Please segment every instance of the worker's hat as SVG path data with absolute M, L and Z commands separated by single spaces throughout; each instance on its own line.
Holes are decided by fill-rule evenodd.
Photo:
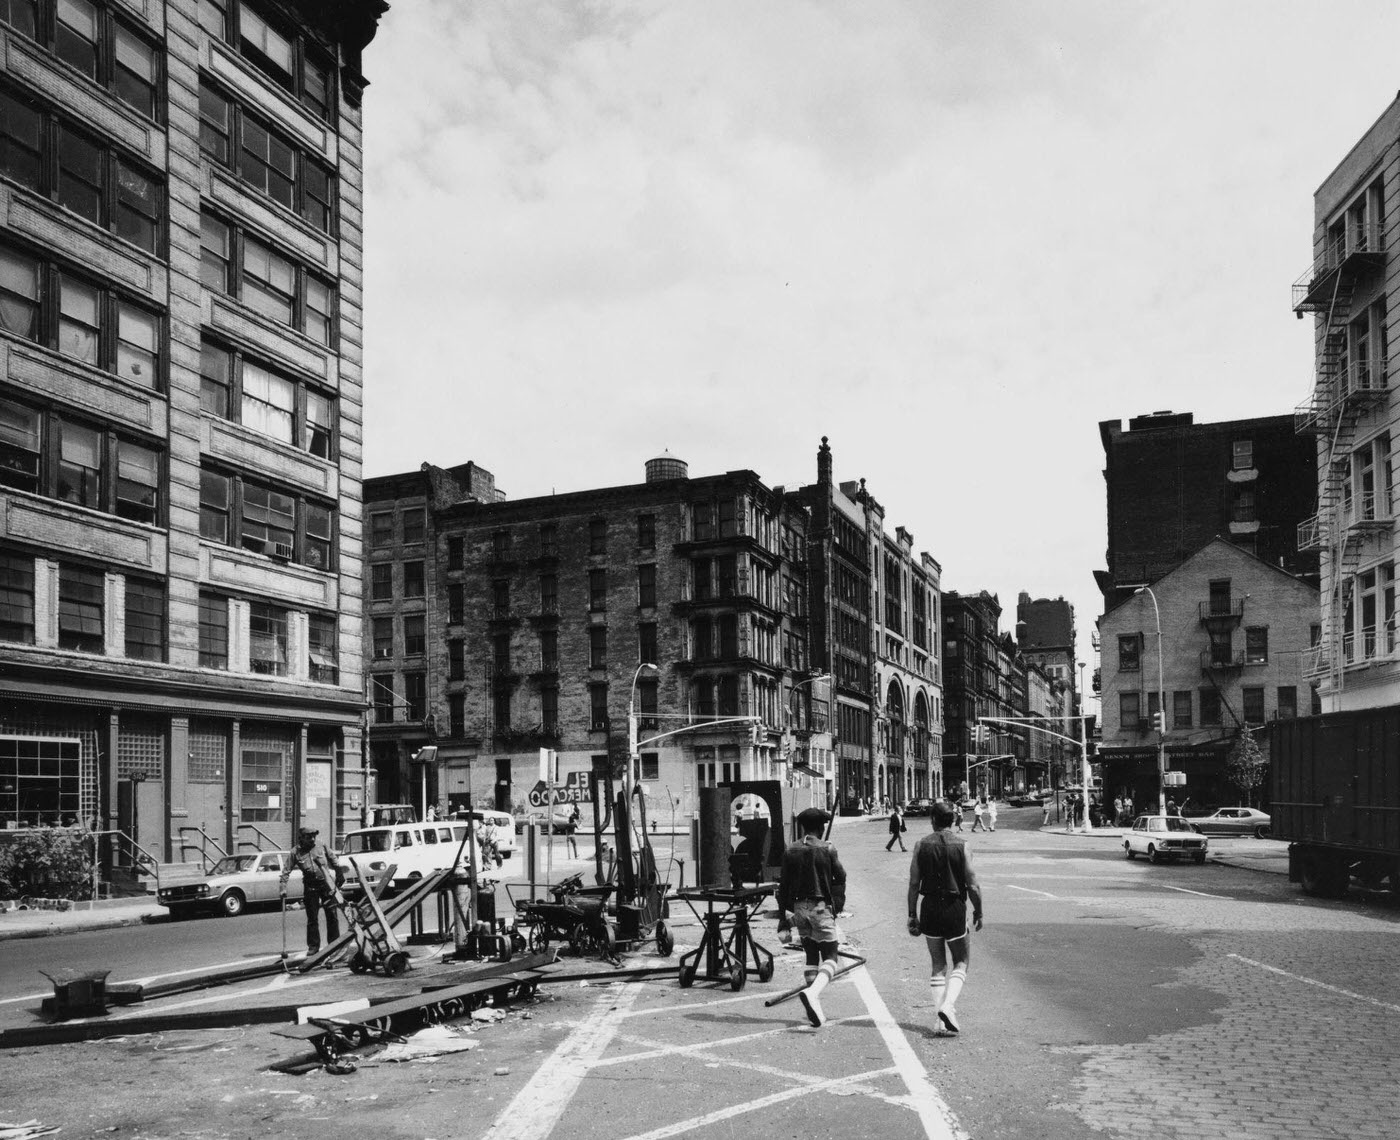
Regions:
M 310 826 L 302 826 L 299 830 L 299 835 L 303 837 L 308 836 L 315 836 L 320 833 L 317 828 Z

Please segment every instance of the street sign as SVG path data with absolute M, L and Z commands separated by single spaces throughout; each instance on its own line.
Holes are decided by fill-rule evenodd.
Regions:
M 554 787 L 554 804 L 592 804 L 591 787 L 587 779 L 587 774 L 582 772 L 572 772 L 567 774 L 565 783 Z M 544 808 L 550 805 L 550 794 L 549 785 L 543 781 L 539 781 L 526 796 L 531 807 Z

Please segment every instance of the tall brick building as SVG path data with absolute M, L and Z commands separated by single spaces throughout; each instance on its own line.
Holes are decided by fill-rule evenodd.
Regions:
M 1011 636 L 998 629 L 1002 610 L 997 596 L 984 590 L 974 595 L 945 591 L 943 602 L 943 630 L 947 704 L 946 748 L 943 760 L 945 785 L 951 790 L 964 785 L 975 794 L 979 788 L 1000 795 L 1042 780 L 1048 774 L 1039 767 L 1027 767 L 1035 759 L 1028 731 L 1014 726 L 989 726 L 986 742 L 975 741 L 973 730 L 980 717 L 1018 718 L 1028 716 L 1026 667 Z
M 1400 191 L 1400 102 L 1397 98 L 1351 149 L 1314 194 L 1313 260 L 1293 288 L 1293 306 L 1299 318 L 1312 313 L 1315 324 L 1314 384 L 1309 398 L 1297 409 L 1296 426 L 1313 453 L 1317 514 L 1299 526 L 1299 544 L 1321 555 L 1320 641 L 1307 665 L 1328 711 L 1400 704 L 1400 653 L 1395 600 L 1395 568 L 1400 549 L 1396 518 L 1393 436 L 1400 405 L 1391 385 L 1388 334 L 1389 296 L 1400 291 L 1400 264 L 1388 252 L 1396 245 L 1397 203 Z
M 1104 454 L 1107 509 L 1107 569 L 1095 573 L 1107 611 L 1131 595 L 1135 588 L 1161 577 L 1217 536 L 1224 537 L 1273 566 L 1316 583 L 1318 570 L 1317 553 L 1299 548 L 1297 526 L 1316 511 L 1315 448 L 1311 439 L 1296 434 L 1292 416 L 1276 416 L 1196 425 L 1192 415 L 1165 412 L 1131 418 L 1126 432 L 1118 419 L 1099 423 Z
M 0 519 L 0 828 L 75 821 L 130 833 L 156 862 L 290 840 L 298 821 L 330 831 L 359 819 L 362 789 L 361 536 L 362 51 L 374 34 L 384 1 L 81 0 L 59 3 L 0 4 Z M 137 849 L 120 843 L 116 861 L 131 863 Z
M 629 706 L 638 713 L 641 760 L 637 775 L 653 812 L 685 814 L 697 810 L 699 787 L 780 774 L 803 786 L 798 799 L 826 803 L 834 794 L 828 682 L 812 675 L 807 587 L 807 511 L 747 470 L 690 479 L 684 463 L 666 455 L 649 463 L 644 483 L 515 500 L 501 500 L 483 483 L 433 498 L 420 475 L 370 480 L 371 521 L 393 502 L 398 529 L 372 545 L 371 566 L 391 566 L 386 597 L 371 602 L 370 642 L 374 699 L 372 736 L 380 786 L 413 794 L 426 779 L 430 802 L 460 803 L 467 790 L 504 810 L 521 810 L 538 777 L 539 749 L 555 750 L 560 778 L 625 765 Z M 404 598 L 404 517 L 428 501 L 432 519 L 413 581 L 423 601 Z M 427 636 L 414 669 L 404 667 L 403 623 L 420 616 Z M 436 762 L 426 773 L 410 763 L 413 752 L 431 739 L 438 747 Z M 791 739 L 807 771 L 783 763 Z M 648 745 L 648 739 L 690 724 L 698 728 Z M 758 729 L 734 720 L 758 717 Z

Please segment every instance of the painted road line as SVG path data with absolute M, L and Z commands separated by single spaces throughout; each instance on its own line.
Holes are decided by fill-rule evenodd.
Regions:
M 967 1134 L 961 1129 L 951 1108 L 941 1097 L 907 1039 L 887 1008 L 865 966 L 861 966 L 850 972 L 855 984 L 873 1017 L 875 1025 L 882 1037 L 909 1092 L 910 1106 L 919 1116 L 928 1140 L 966 1140 Z
M 1316 987 L 1329 992 L 1394 1012 L 1400 1013 L 1400 1006 L 1382 1001 L 1314 979 L 1292 973 L 1277 967 L 1229 952 L 1228 957 L 1293 981 Z
M 690 1003 L 683 1005 L 662 1005 L 628 1011 L 623 1015 L 628 1018 L 641 1017 L 661 1013 L 671 1014 L 695 1010 L 707 1009 L 716 1006 L 761 1000 L 767 995 L 760 992 L 736 997 L 717 999 L 711 1001 Z
M 603 992 L 585 1018 L 560 1044 L 498 1116 L 482 1140 L 543 1140 L 551 1135 L 583 1080 L 611 1042 L 628 1009 L 641 993 L 639 986 L 625 985 L 620 992 Z
M 1165 889 L 1172 890 L 1200 897 L 1222 900 L 1223 901 L 1238 901 L 1231 897 L 1188 889 L 1167 884 L 1159 884 Z
M 748 1102 L 732 1106 L 646 1132 L 626 1137 L 621 1140 L 661 1140 L 688 1132 L 818 1092 L 832 1090 L 895 1073 L 898 1069 L 891 1067 L 821 1081 L 814 1084 L 806 1084 Z
M 775 1078 L 812 1087 L 825 1084 L 833 1077 L 804 1073 L 764 1064 L 748 1059 L 739 1059 L 722 1055 L 714 1050 L 767 1034 L 750 1034 L 743 1037 L 719 1040 L 688 1046 L 668 1046 L 663 1043 L 635 1037 L 619 1038 L 631 1044 L 653 1047 L 648 1053 L 634 1054 L 620 1060 L 633 1060 L 658 1057 L 684 1052 L 695 1060 L 706 1062 L 709 1067 L 729 1066 Z M 872 1085 L 852 1085 L 850 1091 L 902 1108 L 911 1108 L 908 1096 L 893 1096 Z M 854 1018 L 832 1019 L 824 1024 L 828 1026 L 870 1020 L 869 1014 Z M 784 1027 L 789 1031 L 811 1036 L 812 1028 L 805 1026 Z M 883 1071 L 882 1075 L 895 1075 L 898 1070 L 892 1067 Z
M 1060 897 L 1051 893 L 1032 888 L 1022 887 L 1015 884 L 1007 884 L 1008 889 L 1020 891 L 1041 896 L 1042 898 L 1054 900 Z

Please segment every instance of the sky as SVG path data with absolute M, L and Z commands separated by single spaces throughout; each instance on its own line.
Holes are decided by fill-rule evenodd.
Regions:
M 394 0 L 365 56 L 365 475 L 476 461 L 512 499 L 643 481 L 645 460 L 669 450 L 698 476 L 751 468 L 770 486 L 813 483 L 821 437 L 830 437 L 837 481 L 858 480 L 942 567 L 944 588 L 998 593 L 1011 631 L 1018 592 L 1072 601 L 1082 661 L 1089 661 L 1107 531 L 1098 423 L 1168 408 L 1206 422 L 1289 413 L 1311 390 L 1312 324 L 1291 314 L 1290 286 L 1310 265 L 1313 191 L 1396 96 L 1400 6 L 1385 3 L 859 0 Z

